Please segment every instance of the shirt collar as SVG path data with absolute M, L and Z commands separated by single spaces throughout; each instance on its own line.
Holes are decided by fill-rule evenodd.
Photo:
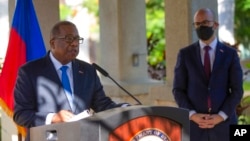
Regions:
M 213 50 L 217 49 L 216 48 L 216 47 L 218 40 L 216 37 L 209 45 L 206 44 L 200 40 L 199 39 L 199 43 L 202 50 L 205 46 L 210 46 L 212 49 Z
M 50 51 L 49 55 L 52 62 L 56 69 L 57 70 L 58 70 L 63 66 L 68 66 L 71 71 L 72 68 L 72 62 L 67 63 L 69 64 L 63 65 L 55 58 L 51 52 Z

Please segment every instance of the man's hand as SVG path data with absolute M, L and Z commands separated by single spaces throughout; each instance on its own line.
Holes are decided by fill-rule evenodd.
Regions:
M 224 120 L 221 116 L 217 114 L 212 114 L 214 115 L 210 115 L 207 120 L 207 128 L 213 128 L 213 127 L 221 122 L 225 121 Z
M 207 126 L 207 122 L 206 118 L 209 117 L 209 114 L 204 114 L 197 113 L 193 114 L 190 118 L 190 120 L 194 121 L 195 123 L 199 125 L 200 128 L 206 128 Z
M 73 113 L 67 110 L 62 110 L 60 111 L 54 115 L 52 119 L 52 123 L 56 123 L 65 122 L 69 121 L 74 115 Z
M 207 128 L 212 128 L 216 125 L 223 121 L 224 121 L 222 117 L 220 115 L 216 114 L 211 115 L 209 114 L 204 114 L 197 113 L 193 114 L 190 118 L 190 120 L 191 120 L 198 124 L 200 128 L 206 129 Z

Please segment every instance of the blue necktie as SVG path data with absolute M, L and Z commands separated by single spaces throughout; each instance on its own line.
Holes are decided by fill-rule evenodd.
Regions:
M 71 95 L 72 93 L 69 80 L 68 76 L 66 70 L 67 72 L 68 66 L 63 66 L 59 69 L 62 71 L 62 82 L 64 89 L 70 93 Z

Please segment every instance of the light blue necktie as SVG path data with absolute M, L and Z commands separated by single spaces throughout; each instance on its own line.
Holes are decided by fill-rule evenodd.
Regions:
M 59 69 L 62 71 L 62 82 L 64 89 L 70 93 L 71 95 L 72 93 L 69 80 L 68 76 L 66 70 L 67 72 L 68 66 L 63 66 Z

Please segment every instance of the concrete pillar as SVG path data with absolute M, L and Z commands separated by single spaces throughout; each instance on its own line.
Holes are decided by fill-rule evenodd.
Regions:
M 145 0 L 102 0 L 99 1 L 100 5 L 100 38 L 101 48 L 99 53 L 100 57 L 99 61 L 101 65 L 107 69 L 110 73 L 112 75 L 118 79 L 125 82 L 133 82 L 147 78 L 147 72 L 145 68 L 147 67 L 146 61 L 146 36 L 145 13 Z M 138 61 L 133 66 L 133 54 L 138 56 Z
M 230 44 L 233 45 L 236 43 L 234 37 L 234 15 L 235 9 L 234 11 L 235 4 L 235 0 L 218 0 L 218 11 L 219 17 L 218 22 L 219 20 L 219 36 L 220 40 L 221 40 Z
M 33 3 L 35 7 L 36 12 L 40 26 L 41 31 L 43 36 L 45 45 L 48 51 L 49 45 L 50 31 L 53 25 L 59 21 L 60 20 L 59 1 L 60 0 L 33 0 Z
M 14 124 L 12 119 L 1 109 L 0 108 L 1 120 L 1 138 L 0 140 L 5 141 L 18 141 L 18 132 L 15 124 Z
M 99 0 L 100 26 L 100 48 L 97 56 L 99 56 L 98 61 L 99 65 L 108 71 L 110 75 L 133 94 L 140 93 L 148 93 L 147 83 L 145 86 L 144 84 L 149 82 L 149 78 L 147 74 L 147 65 L 146 58 L 147 54 L 146 35 L 145 4 L 145 0 Z M 120 89 L 112 82 L 106 78 L 102 78 L 105 90 L 108 95 L 115 95 L 125 92 L 120 92 Z
M 191 43 L 192 39 L 192 21 L 191 2 L 189 1 L 181 1 L 169 0 L 165 0 L 165 24 L 166 30 L 165 28 L 166 42 L 166 52 L 167 72 L 167 84 L 168 86 L 172 86 L 174 70 L 174 68 L 176 61 L 176 57 L 179 50 L 181 48 Z
M 32 0 L 38 20 L 40 27 L 41 32 L 44 39 L 44 43 L 47 49 L 49 48 L 49 43 L 50 31 L 53 25 L 60 20 L 59 17 L 59 0 Z M 14 12 L 15 8 L 15 0 L 10 0 L 9 3 L 9 17 L 10 25 L 11 27 Z

